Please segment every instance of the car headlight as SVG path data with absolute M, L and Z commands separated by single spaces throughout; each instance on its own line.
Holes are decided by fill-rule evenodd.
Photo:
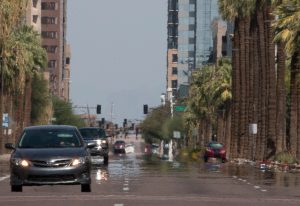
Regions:
M 77 166 L 85 163 L 85 158 L 76 158 L 72 160 L 71 165 L 72 166 Z
M 30 162 L 27 160 L 19 158 L 15 158 L 11 160 L 13 164 L 14 164 L 18 166 L 25 167 L 23 168 L 28 167 L 30 166 Z
M 102 144 L 106 144 L 107 142 L 107 140 L 102 140 L 101 142 Z
M 98 140 L 96 141 L 97 145 L 101 145 L 101 140 Z

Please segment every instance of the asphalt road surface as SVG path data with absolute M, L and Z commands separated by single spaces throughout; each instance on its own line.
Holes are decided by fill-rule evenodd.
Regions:
M 98 206 L 102 205 L 113 206 L 129 206 L 133 205 L 140 206 L 195 206 L 203 205 L 208 206 L 233 206 L 237 205 L 250 206 L 267 206 L 265 205 L 275 206 L 300 205 L 300 174 L 276 174 L 260 171 L 252 167 L 230 165 L 229 163 L 221 164 L 217 162 L 203 163 L 191 163 L 179 161 L 170 162 L 161 160 L 156 157 L 143 156 L 143 143 L 132 137 L 126 140 L 128 142 L 134 142 L 135 148 L 135 152 L 127 155 L 116 155 L 110 154 L 109 166 L 105 166 L 101 163 L 93 168 L 93 174 L 92 193 L 81 193 L 79 185 L 69 186 L 54 186 L 24 187 L 22 193 L 14 193 L 10 192 L 8 167 L 6 163 L 0 163 L 0 206 L 30 206 L 39 205 L 44 206 L 93 205 Z

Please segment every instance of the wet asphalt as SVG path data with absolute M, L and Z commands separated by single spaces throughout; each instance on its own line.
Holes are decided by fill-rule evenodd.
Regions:
M 295 173 L 273 172 L 260 170 L 250 165 L 237 165 L 229 163 L 222 164 L 217 161 L 211 161 L 207 163 L 202 162 L 176 161 L 171 162 L 159 159 L 157 156 L 151 156 L 143 155 L 143 143 L 140 141 L 135 141 L 135 138 L 129 138 L 126 142 L 133 142 L 135 146 L 135 152 L 130 154 L 122 155 L 118 155 L 110 154 L 109 166 L 104 166 L 102 162 L 93 166 L 92 176 L 93 178 L 91 193 L 81 193 L 79 185 L 67 186 L 52 186 L 24 187 L 22 193 L 11 193 L 9 183 L 9 170 L 7 162 L 0 161 L 0 205 L 24 205 L 28 206 L 37 205 L 49 206 L 56 205 L 70 205 L 74 206 L 79 205 L 111 205 L 115 206 L 132 205 L 170 205 L 174 206 L 189 205 L 285 205 L 300 205 L 300 173 Z

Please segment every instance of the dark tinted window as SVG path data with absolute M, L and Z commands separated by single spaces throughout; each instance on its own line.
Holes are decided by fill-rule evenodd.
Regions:
M 219 149 L 223 147 L 223 145 L 219 143 L 213 142 L 215 143 L 210 143 L 209 146 L 210 147 L 214 149 Z
M 83 129 L 79 129 L 79 130 L 81 134 L 84 139 L 93 139 L 102 138 L 106 138 L 106 134 L 104 130 L 103 129 L 91 128 L 81 128 Z
M 115 144 L 125 144 L 125 142 L 123 141 L 116 141 Z
M 19 142 L 18 147 L 23 148 L 62 148 L 69 147 L 67 148 L 76 147 L 81 147 L 82 145 L 80 138 L 77 134 L 75 130 L 67 129 L 43 129 L 39 130 L 37 129 L 35 130 L 25 130 Z

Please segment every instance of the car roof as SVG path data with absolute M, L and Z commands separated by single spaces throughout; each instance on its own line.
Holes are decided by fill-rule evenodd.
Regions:
M 97 127 L 81 127 L 83 128 L 79 128 L 79 130 L 84 129 L 91 129 L 104 130 L 104 129 Z
M 40 125 L 38 126 L 32 126 L 24 128 L 24 130 L 37 130 L 52 129 L 77 129 L 77 127 L 69 125 Z
M 124 143 L 126 142 L 122 140 L 118 140 L 114 143 Z

